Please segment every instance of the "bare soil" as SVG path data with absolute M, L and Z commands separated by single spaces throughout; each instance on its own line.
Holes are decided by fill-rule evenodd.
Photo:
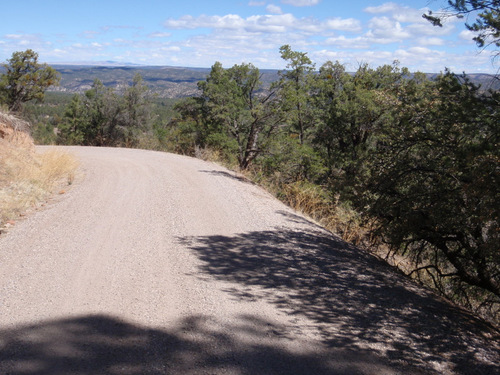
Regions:
M 268 193 L 220 166 L 192 158 L 157 152 L 126 149 L 67 147 L 80 159 L 81 171 L 71 189 L 41 211 L 27 217 L 0 238 L 0 374 L 432 374 L 500 374 L 500 335 L 495 329 L 418 286 L 378 259 L 345 243 L 274 199 Z

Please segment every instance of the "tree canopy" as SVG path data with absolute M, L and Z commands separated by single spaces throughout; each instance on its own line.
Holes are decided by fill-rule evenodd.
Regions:
M 199 83 L 199 87 L 202 93 L 202 112 L 207 136 L 206 141 L 214 143 L 222 142 L 228 145 L 232 143 L 236 145 L 239 168 L 246 169 L 262 151 L 263 147 L 281 121 L 280 110 L 275 100 L 275 91 L 267 92 L 261 92 L 260 71 L 251 64 L 235 65 L 228 69 L 224 69 L 220 63 L 216 62 L 206 80 Z
M 433 279 L 436 286 L 444 292 L 451 290 L 465 299 L 464 285 L 489 291 L 498 298 L 500 294 L 500 233 L 498 223 L 500 212 L 499 192 L 500 180 L 500 140 L 499 97 L 497 92 L 482 96 L 471 83 L 448 72 L 434 82 L 418 87 L 413 81 L 400 90 L 394 116 L 377 131 L 377 145 L 369 156 L 362 158 L 370 173 L 356 181 L 358 195 L 352 197 L 355 207 L 378 220 L 378 232 L 393 249 L 409 255 L 415 264 L 414 274 Z
M 91 89 L 82 94 L 75 94 L 67 107 L 62 120 L 58 127 L 58 142 L 66 144 L 77 144 L 101 146 L 133 146 L 136 141 L 138 131 L 147 129 L 151 117 L 149 111 L 150 100 L 149 92 L 140 75 L 136 75 L 131 86 L 120 95 L 111 88 L 105 86 L 100 80 L 96 79 Z

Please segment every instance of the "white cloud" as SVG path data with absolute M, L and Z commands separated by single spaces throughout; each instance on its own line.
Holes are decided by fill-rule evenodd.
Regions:
M 298 7 L 309 6 L 313 6 L 318 4 L 321 0 L 282 0 L 281 2 L 284 4 L 286 4 Z
M 451 54 L 446 54 L 445 52 L 422 47 L 415 47 L 407 49 L 397 49 L 393 54 L 395 58 L 404 66 L 414 67 L 413 70 L 417 70 L 429 72 L 435 72 L 440 70 L 444 70 L 446 59 L 453 58 Z
M 311 58 L 316 61 L 318 66 L 329 60 L 332 61 L 338 61 L 346 65 L 346 70 L 351 71 L 356 70 L 361 63 L 367 63 L 373 67 L 389 64 L 396 60 L 400 61 L 401 66 L 408 67 L 410 71 L 435 72 L 443 71 L 447 66 L 456 72 L 467 71 L 472 72 L 478 70 L 470 67 L 471 57 L 468 55 L 448 53 L 443 51 L 420 47 L 415 47 L 406 49 L 401 48 L 394 51 L 363 50 L 357 51 L 350 51 L 322 49 L 311 54 Z M 487 58 L 483 61 L 478 61 L 477 56 L 473 59 L 480 64 L 487 63 Z M 453 65 L 449 65 L 451 61 Z
M 271 15 L 256 15 L 245 18 L 231 14 L 223 16 L 210 16 L 202 15 L 196 18 L 189 15 L 183 16 L 177 19 L 170 18 L 164 22 L 164 26 L 169 29 L 194 29 L 207 28 L 217 30 L 226 29 L 260 33 L 281 33 L 300 32 L 321 34 L 330 32 L 332 30 L 338 30 L 355 32 L 361 30 L 361 25 L 360 21 L 352 18 L 346 19 L 338 18 L 330 18 L 323 21 L 311 17 L 303 18 L 297 18 L 288 12 L 287 14 Z
M 385 3 L 379 6 L 373 6 L 365 8 L 364 11 L 368 13 L 376 14 L 392 12 L 397 10 L 401 8 L 398 4 L 389 2 L 390 3 Z
M 407 26 L 407 30 L 415 37 L 422 36 L 441 36 L 448 35 L 454 32 L 455 28 L 455 25 L 451 23 L 444 24 L 443 27 L 436 27 L 432 25 L 428 22 L 418 23 L 411 24 Z
M 285 14 L 283 15 L 274 15 L 256 16 L 252 16 L 243 21 L 243 26 L 245 30 L 252 32 L 282 33 L 286 32 L 288 29 L 293 27 L 296 20 L 294 16 L 290 14 Z
M 403 6 L 392 2 L 388 2 L 378 6 L 368 7 L 364 9 L 365 12 L 373 14 L 386 14 L 382 16 L 373 17 L 370 23 L 370 27 L 373 27 L 372 33 L 375 35 L 383 35 L 388 36 L 392 34 L 393 38 L 399 40 L 414 38 L 418 38 L 424 36 L 446 35 L 453 31 L 454 27 L 451 23 L 446 24 L 441 28 L 437 28 L 433 26 L 421 16 L 428 11 L 428 8 L 415 9 L 407 6 Z
M 429 23 L 421 16 L 428 11 L 428 8 L 415 9 L 407 6 L 404 6 L 391 2 L 385 3 L 379 6 L 368 7 L 363 10 L 368 13 L 375 14 L 385 14 L 389 13 L 393 19 L 399 22 L 408 23 Z
M 148 35 L 148 36 L 152 38 L 164 38 L 169 37 L 173 34 L 170 33 L 162 32 L 154 32 Z
M 460 55 L 460 50 L 449 51 L 458 44 L 449 45 L 450 38 L 445 39 L 442 37 L 453 33 L 455 26 L 453 22 L 441 28 L 435 28 L 421 17 L 424 11 L 391 3 L 386 3 L 378 7 L 369 7 L 364 10 L 374 15 L 365 25 L 359 19 L 334 17 L 327 18 L 313 17 L 297 17 L 291 13 L 281 14 L 254 15 L 245 18 L 235 14 L 219 16 L 186 16 L 168 19 L 164 24 L 166 28 L 197 30 L 190 38 L 177 44 L 181 48 L 175 55 L 183 62 L 183 56 L 189 56 L 190 65 L 207 66 L 218 60 L 226 67 L 244 61 L 251 62 L 260 67 L 269 67 L 280 68 L 284 65 L 277 52 L 280 45 L 289 44 L 295 50 L 307 52 L 311 58 L 319 66 L 323 58 L 339 59 L 352 65 L 352 69 L 356 69 L 360 62 L 366 62 L 375 66 L 389 64 L 396 59 L 412 70 L 423 70 L 432 72 L 443 70 L 448 60 Z M 274 8 L 268 7 L 268 12 Z
M 404 29 L 400 23 L 387 17 L 375 17 L 370 20 L 369 25 L 370 29 L 367 34 L 368 35 L 377 38 L 387 39 L 395 41 L 406 39 L 412 36 L 410 33 Z
M 0 53 L 2 52 L 6 55 L 11 55 L 13 51 L 20 50 L 31 49 L 35 51 L 40 55 L 46 50 L 53 47 L 51 41 L 44 40 L 42 36 L 38 34 L 5 34 L 2 41 L 3 51 L 0 51 Z
M 326 27 L 333 30 L 338 30 L 355 32 L 356 31 L 361 31 L 361 23 L 360 21 L 353 18 L 343 19 L 336 17 L 338 18 L 331 18 L 326 20 L 325 23 Z
M 169 52 L 180 52 L 181 50 L 182 49 L 178 46 L 165 46 L 167 47 L 162 47 L 158 50 Z
M 173 19 L 171 18 L 164 22 L 165 27 L 173 29 L 195 29 L 200 28 L 233 29 L 237 29 L 243 27 L 244 20 L 238 15 L 229 14 L 224 16 L 212 16 L 202 15 L 196 18 L 190 15 L 183 16 L 178 19 Z
M 438 51 L 423 47 L 413 47 L 408 49 L 408 53 L 412 54 L 421 55 L 432 55 L 434 56 L 442 54 Z
M 427 11 L 423 9 L 418 10 L 407 7 L 400 7 L 398 11 L 393 13 L 392 16 L 396 21 L 406 23 L 413 23 L 426 25 L 430 26 L 429 28 L 435 27 L 429 22 L 421 16 Z
M 374 43 L 384 44 L 402 42 L 409 44 L 426 46 L 431 45 L 437 46 L 445 44 L 443 40 L 438 37 L 442 36 L 449 35 L 455 30 L 455 25 L 451 22 L 445 24 L 439 28 L 433 26 L 421 16 L 427 12 L 427 8 L 417 9 L 397 4 L 392 2 L 388 2 L 378 6 L 368 7 L 364 9 L 365 12 L 378 15 L 370 20 L 368 24 L 369 29 L 366 33 L 367 37 L 372 38 Z
M 6 34 L 4 37 L 7 39 L 22 39 L 24 36 L 25 35 L 15 34 Z
M 419 38 L 416 40 L 419 45 L 426 46 L 441 46 L 445 44 L 445 42 L 443 39 L 435 37 L 421 37 L 423 38 Z
M 274 14 L 281 14 L 283 13 L 281 8 L 278 6 L 271 4 L 270 4 L 266 7 L 266 11 L 269 13 Z
M 372 45 L 371 43 L 371 39 L 366 37 L 347 38 L 343 35 L 329 38 L 325 41 L 326 44 L 342 48 L 351 49 L 363 49 L 368 48 Z
M 189 61 L 190 66 L 211 66 L 215 61 L 219 61 L 226 67 L 244 62 L 248 62 L 252 63 L 260 68 L 284 68 L 284 63 L 279 54 L 279 46 L 286 44 L 290 44 L 295 50 L 306 51 L 309 46 L 310 42 L 305 38 L 303 33 L 293 31 L 285 33 L 259 33 L 249 32 L 244 29 L 236 29 L 229 33 L 225 29 L 215 30 L 209 34 L 199 34 L 191 36 L 190 38 L 176 44 L 182 49 L 174 55 L 180 60 L 178 61 Z M 178 64 L 172 61 L 170 54 L 163 57 L 170 59 L 164 64 Z
M 92 39 L 96 37 L 98 35 L 102 33 L 103 32 L 88 30 L 87 30 L 83 32 L 82 31 L 81 36 L 82 36 L 88 39 Z
M 346 37 L 343 35 L 327 38 L 325 41 L 326 45 L 330 45 L 342 48 L 349 49 L 363 49 L 378 48 L 377 45 L 385 45 L 390 44 L 395 42 L 395 38 L 386 38 L 378 36 L 378 37 L 370 33 L 366 33 L 365 35 L 351 38 Z
M 468 30 L 462 30 L 464 31 L 460 32 L 459 37 L 461 40 L 470 42 L 471 44 L 474 43 L 473 38 L 478 35 L 472 31 Z
M 247 4 L 250 6 L 262 6 L 266 5 L 266 2 L 264 1 L 251 1 Z

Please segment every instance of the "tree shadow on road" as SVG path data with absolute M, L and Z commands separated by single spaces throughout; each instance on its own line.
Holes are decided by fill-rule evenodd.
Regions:
M 200 278 L 207 275 L 229 283 L 226 291 L 238 299 L 263 300 L 275 305 L 292 316 L 301 316 L 309 318 L 321 333 L 324 341 L 330 348 L 371 353 L 381 361 L 405 372 L 409 369 L 419 369 L 426 373 L 491 374 L 500 373 L 499 354 L 500 335 L 492 327 L 444 301 L 413 283 L 396 270 L 369 254 L 348 245 L 323 231 L 278 230 L 243 233 L 232 236 L 212 236 L 181 238 L 180 241 L 194 251 L 201 261 Z
M 0 330 L 0 373 L 13 375 L 120 374 L 136 375 L 151 374 L 263 374 L 334 374 L 343 375 L 362 374 L 358 368 L 366 368 L 367 364 L 347 351 L 338 351 L 335 358 L 330 357 L 331 353 L 317 351 L 313 353 L 304 352 L 300 353 L 289 351 L 275 344 L 270 336 L 272 324 L 256 317 L 241 316 L 233 326 L 222 325 L 215 319 L 204 316 L 191 316 L 179 322 L 168 330 L 143 327 L 107 315 L 90 315 L 43 322 L 32 325 Z

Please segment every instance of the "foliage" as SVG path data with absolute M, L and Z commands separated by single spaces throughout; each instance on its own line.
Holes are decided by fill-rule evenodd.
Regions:
M 100 80 L 95 80 L 92 88 L 83 95 L 76 94 L 66 108 L 63 119 L 58 127 L 59 133 L 59 143 L 66 144 L 76 144 L 102 146 L 114 146 L 119 145 L 134 146 L 140 131 L 148 128 L 151 117 L 150 112 L 150 100 L 148 96 L 148 90 L 140 76 L 136 76 L 131 86 L 125 90 L 124 94 L 120 96 L 110 88 L 105 87 Z
M 280 48 L 281 57 L 288 62 L 286 68 L 289 70 L 279 71 L 280 80 L 275 85 L 279 90 L 282 109 L 286 114 L 286 120 L 290 128 L 290 131 L 298 134 L 300 144 L 303 145 L 308 131 L 314 124 L 315 108 L 311 103 L 311 93 L 314 83 L 314 65 L 305 52 L 292 51 L 290 45 L 285 45 Z
M 31 134 L 36 144 L 47 145 L 52 145 L 56 144 L 57 139 L 56 130 L 53 124 L 40 122 L 34 126 Z
M 125 128 L 124 137 L 125 145 L 129 146 L 133 145 L 139 131 L 146 129 L 148 126 L 148 122 L 151 117 L 151 108 L 148 88 L 139 74 L 135 74 L 131 88 L 127 88 L 123 96 L 123 104 L 121 116 L 121 126 Z
M 329 169 L 329 174 L 334 190 L 341 192 L 352 192 L 357 180 L 369 173 L 366 167 L 365 159 L 370 157 L 376 144 L 379 130 L 385 122 L 390 122 L 393 115 L 398 87 L 405 82 L 405 78 L 408 74 L 407 69 L 400 69 L 396 64 L 383 66 L 374 70 L 362 64 L 354 75 L 346 73 L 343 66 L 338 63 L 327 62 L 321 67 L 317 85 L 316 104 L 320 110 L 315 142 L 321 149 Z
M 311 142 L 317 120 L 318 110 L 314 103 L 312 94 L 316 87 L 316 76 L 314 70 L 315 66 L 305 52 L 293 51 L 289 45 L 285 45 L 280 48 L 281 57 L 287 62 L 286 69 L 278 73 L 279 79 L 270 88 L 276 90 L 277 100 L 283 115 L 283 120 L 278 133 L 271 141 L 258 163 L 265 176 L 281 189 L 292 183 L 304 181 L 320 182 L 325 172 L 323 161 Z
M 274 185 L 280 189 L 289 184 L 302 181 L 309 181 L 320 184 L 323 179 L 326 172 L 323 160 L 312 145 L 308 144 L 301 144 L 296 134 L 288 134 L 288 132 L 282 131 L 273 138 L 265 151 L 257 162 L 257 164 L 264 176 Z
M 261 153 L 282 120 L 281 112 L 275 99 L 276 91 L 264 92 L 258 92 L 261 87 L 259 70 L 250 64 L 235 65 L 227 70 L 218 62 L 213 65 L 210 73 L 206 80 L 199 83 L 199 87 L 201 91 L 201 113 L 205 136 L 205 142 L 216 147 L 237 147 L 237 157 L 239 166 L 242 170 L 248 168 L 254 159 Z
M 87 113 L 87 109 L 81 96 L 76 94 L 73 97 L 71 102 L 67 105 L 63 120 L 58 128 L 59 133 L 58 138 L 59 143 L 70 145 L 77 145 L 84 144 L 92 136 L 88 134 Z
M 24 103 L 32 100 L 43 101 L 46 89 L 51 86 L 58 84 L 60 79 L 59 74 L 52 68 L 46 64 L 38 64 L 38 54 L 32 50 L 29 49 L 23 52 L 14 52 L 9 60 L 3 66 L 7 72 L 0 77 L 0 99 L 8 105 L 10 111 L 17 112 L 21 110 Z
M 439 78 L 434 85 L 428 85 L 420 93 L 415 90 L 415 83 L 408 85 L 397 109 L 399 116 L 382 128 L 379 137 L 380 141 L 370 158 L 364 158 L 371 173 L 363 180 L 358 182 L 358 191 L 364 191 L 354 202 L 358 209 L 377 219 L 379 223 L 378 232 L 393 248 L 409 255 L 415 267 L 412 273 L 429 278 L 446 295 L 461 298 L 465 301 L 480 288 L 485 302 L 500 303 L 500 229 L 498 225 L 500 212 L 500 125 L 499 110 L 500 98 L 498 94 L 480 95 L 477 88 L 466 80 L 462 82 L 450 72 Z M 491 295 L 486 299 L 484 292 Z

